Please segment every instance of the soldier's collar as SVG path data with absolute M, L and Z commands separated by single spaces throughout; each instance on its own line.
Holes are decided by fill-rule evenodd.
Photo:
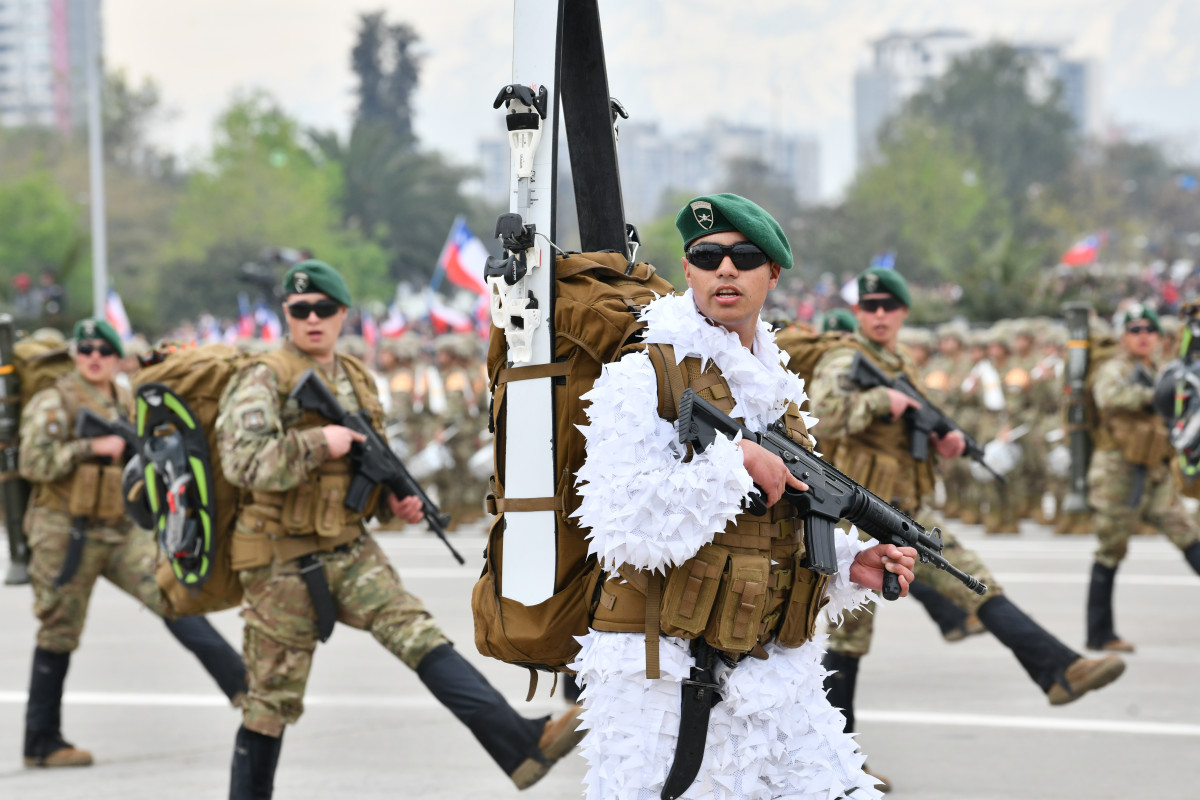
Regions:
M 888 350 L 881 345 L 874 342 L 865 336 L 860 329 L 853 334 L 857 339 L 868 351 L 872 355 L 876 357 L 890 367 L 900 367 L 903 363 L 903 359 L 899 354 Z

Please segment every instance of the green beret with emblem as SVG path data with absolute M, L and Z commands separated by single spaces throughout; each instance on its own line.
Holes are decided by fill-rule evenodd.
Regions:
M 1122 325 L 1126 326 L 1135 321 L 1144 319 L 1151 322 L 1157 333 L 1163 334 L 1163 327 L 1157 313 L 1150 307 L 1140 305 L 1136 305 L 1127 310 L 1124 315 Z
M 318 292 L 323 293 L 343 306 L 350 306 L 352 302 L 349 290 L 341 275 L 332 266 L 317 260 L 307 260 L 293 265 L 286 274 L 283 283 L 284 295 Z
M 859 328 L 857 319 L 850 310 L 843 308 L 836 308 L 826 313 L 822 321 L 822 332 L 835 331 L 855 332 Z
M 112 345 L 120 357 L 124 357 L 124 348 L 119 335 L 110 323 L 101 319 L 91 317 L 82 319 L 76 323 L 73 332 L 73 337 L 76 342 L 87 340 L 101 339 Z
M 911 295 L 906 281 L 896 270 L 879 267 L 871 267 L 858 276 L 857 285 L 860 298 L 868 294 L 885 293 L 890 294 L 902 302 L 905 307 L 912 308 Z
M 793 257 L 790 245 L 780 225 L 767 211 L 746 198 L 731 193 L 722 193 L 698 197 L 688 202 L 677 215 L 675 224 L 683 240 L 685 249 L 701 237 L 711 234 L 730 231 L 740 232 L 752 243 L 762 249 L 769 259 L 784 268 L 792 268 Z

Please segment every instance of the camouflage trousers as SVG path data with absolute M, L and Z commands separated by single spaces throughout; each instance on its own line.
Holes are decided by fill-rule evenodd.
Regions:
M 1003 594 L 1003 590 L 976 552 L 964 547 L 952 533 L 943 531 L 943 556 L 961 570 L 978 578 L 988 586 L 988 594 L 983 596 L 976 594 L 947 573 L 931 565 L 918 562 L 915 571 L 916 579 L 933 587 L 938 593 L 968 613 L 975 613 L 985 600 Z M 869 652 L 878 603 L 872 602 L 852 614 L 845 614 L 840 625 L 829 624 L 827 631 L 830 635 L 828 651 L 861 658 Z M 929 530 L 941 524 L 941 516 L 924 507 L 914 518 Z M 860 533 L 860 538 L 866 541 L 872 540 L 866 533 Z
M 34 594 L 34 612 L 40 623 L 37 638 L 37 647 L 57 653 L 70 653 L 78 647 L 93 589 L 98 578 L 103 577 L 140 602 L 160 617 L 166 612 L 163 599 L 155 579 L 157 544 L 151 532 L 135 527 L 126 533 L 109 528 L 89 528 L 78 570 L 68 583 L 58 589 L 53 586 L 65 560 L 70 540 L 70 519 L 67 514 L 34 508 L 27 517 L 30 549 L 29 571 Z
M 281 736 L 285 725 L 295 723 L 303 713 L 303 698 L 318 638 L 317 618 L 307 586 L 295 561 L 242 571 L 239 576 L 244 592 L 242 614 L 245 622 L 243 652 L 248 678 L 248 695 L 243 707 L 244 724 L 250 730 L 273 737 Z M 336 604 L 339 622 L 371 633 L 383 646 L 414 670 L 428 652 L 449 641 L 418 598 L 406 591 L 383 551 L 371 536 L 365 534 L 345 549 L 316 555 L 323 565 L 330 592 Z
M 1088 499 L 1095 512 L 1093 519 L 1098 540 L 1095 561 L 1114 570 L 1126 556 L 1130 536 L 1135 532 L 1138 522 L 1144 521 L 1161 531 L 1181 550 L 1200 540 L 1200 526 L 1185 510 L 1167 464 L 1149 469 L 1146 476 L 1144 492 L 1136 508 L 1130 508 L 1135 468 L 1116 451 L 1098 451 L 1093 455 L 1087 478 L 1089 490 Z

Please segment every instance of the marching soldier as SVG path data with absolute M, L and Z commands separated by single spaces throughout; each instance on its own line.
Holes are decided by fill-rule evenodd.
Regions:
M 229 481 L 251 493 L 251 500 L 239 512 L 231 557 L 243 585 L 244 651 L 250 685 L 232 761 L 230 800 L 270 798 L 284 729 L 302 715 L 305 689 L 317 644 L 330 636 L 335 620 L 368 632 L 416 673 L 429 690 L 469 728 L 498 765 L 522 789 L 534 784 L 577 742 L 578 707 L 555 719 L 523 719 L 455 649 L 418 598 L 408 593 L 383 551 L 363 525 L 368 516 L 395 514 L 411 524 L 422 520 L 421 501 L 415 496 L 399 498 L 377 488 L 360 514 L 342 503 L 352 478 L 351 448 L 363 435 L 299 408 L 287 395 L 307 370 L 313 370 L 347 411 L 365 410 L 378 430 L 384 414 L 372 378 L 359 360 L 336 353 L 336 342 L 352 298 L 340 274 L 326 263 L 310 260 L 295 264 L 284 278 L 284 302 L 290 337 L 279 349 L 263 355 L 233 377 L 222 398 L 218 427 L 220 458 Z
M 65 741 L 61 732 L 62 692 L 72 652 L 78 647 L 93 587 L 101 575 L 165 620 L 169 631 L 194 654 L 235 705 L 240 703 L 245 691 L 245 671 L 240 657 L 203 617 L 165 619 L 166 608 L 155 578 L 157 547 L 153 534 L 135 527 L 126 515 L 121 486 L 124 439 L 114 435 L 85 439 L 74 437 L 76 415 L 85 407 L 111 420 L 129 419 L 134 408 L 130 393 L 115 382 L 122 344 L 114 329 L 105 321 L 88 318 L 74 328 L 75 369 L 35 395 L 23 411 L 20 435 L 20 474 L 35 486 L 25 520 L 31 553 L 29 570 L 34 593 L 34 611 L 39 621 L 26 716 L 24 765 L 43 767 L 86 766 L 92 764 L 92 754 Z
M 916 384 L 915 366 L 897 351 L 898 337 L 912 300 L 906 283 L 897 271 L 872 268 L 859 276 L 858 333 L 843 346 L 827 351 L 816 366 L 810 394 L 814 415 L 832 430 L 838 444 L 832 453 L 825 454 L 839 469 L 929 528 L 941 522 L 930 508 L 935 458 L 954 459 L 964 452 L 962 433 L 955 431 L 944 437 L 929 435 L 929 460 L 922 462 L 912 459 L 910 433 L 898 420 L 914 401 L 902 393 L 885 387 L 861 390 L 850 377 L 855 355 L 869 359 L 890 376 L 906 375 Z M 965 571 L 983 579 L 990 591 L 982 598 L 945 573 L 919 562 L 915 569 L 917 583 L 927 583 L 964 610 L 975 613 L 986 628 L 1010 649 L 1053 706 L 1068 703 L 1115 680 L 1124 670 L 1124 662 L 1113 654 L 1096 660 L 1085 659 L 1040 626 L 1010 601 L 977 554 L 963 547 L 953 535 L 946 532 L 944 556 Z M 868 653 L 876 614 L 859 612 L 832 630 L 825 663 L 834 673 L 826 681 L 832 703 L 844 709 L 848 731 L 854 728 L 853 702 L 860 659 Z
M 1164 533 L 1183 553 L 1189 565 L 1200 574 L 1200 526 L 1184 509 L 1166 460 L 1173 454 L 1164 421 L 1152 410 L 1154 361 L 1162 331 L 1157 314 L 1150 308 L 1134 307 L 1125 313 L 1118 353 L 1099 366 L 1093 381 L 1093 397 L 1100 416 L 1094 451 L 1088 471 L 1089 503 L 1095 509 L 1094 525 L 1098 540 L 1087 600 L 1087 647 L 1098 650 L 1132 652 L 1135 647 L 1116 633 L 1112 600 L 1116 571 L 1127 552 L 1129 538 L 1137 523 L 1145 521 Z

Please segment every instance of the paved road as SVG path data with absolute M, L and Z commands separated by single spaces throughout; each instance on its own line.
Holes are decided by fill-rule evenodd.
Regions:
M 1117 581 L 1119 630 L 1140 647 L 1122 680 L 1067 707 L 1051 708 L 1005 649 L 987 635 L 946 646 L 916 602 L 889 605 L 859 679 L 860 737 L 875 769 L 888 775 L 898 787 L 891 797 L 940 800 L 1153 798 L 1195 800 L 1200 792 L 1200 581 L 1163 538 L 1138 537 Z M 91 769 L 58 772 L 28 771 L 20 766 L 22 716 L 34 630 L 28 589 L 0 587 L 0 796 L 6 800 L 72 800 L 76 798 L 224 798 L 232 740 L 239 721 L 189 655 L 170 638 L 158 620 L 106 583 L 94 595 L 89 623 L 68 680 L 64 727 L 69 739 L 94 751 L 98 763 Z M 287 733 L 277 778 L 277 798 L 501 798 L 519 795 L 462 726 L 433 700 L 417 679 L 366 635 L 341 626 L 316 658 L 304 719 Z M 1074 647 L 1081 647 L 1083 606 L 1092 543 L 1087 537 L 1055 537 L 1029 524 L 1021 537 L 985 538 L 972 528 L 960 532 L 982 554 L 1016 602 Z M 455 538 L 472 567 L 458 568 L 435 538 L 413 532 L 384 536 L 381 540 L 408 585 L 420 595 L 467 656 L 518 706 L 532 716 L 561 710 L 561 699 L 548 697 L 545 682 L 533 703 L 525 705 L 525 672 L 475 656 L 468 600 L 483 542 L 479 530 Z M 572 755 L 523 798 L 578 798 L 583 761 Z M 240 640 L 240 619 L 226 611 L 212 620 L 232 642 Z

